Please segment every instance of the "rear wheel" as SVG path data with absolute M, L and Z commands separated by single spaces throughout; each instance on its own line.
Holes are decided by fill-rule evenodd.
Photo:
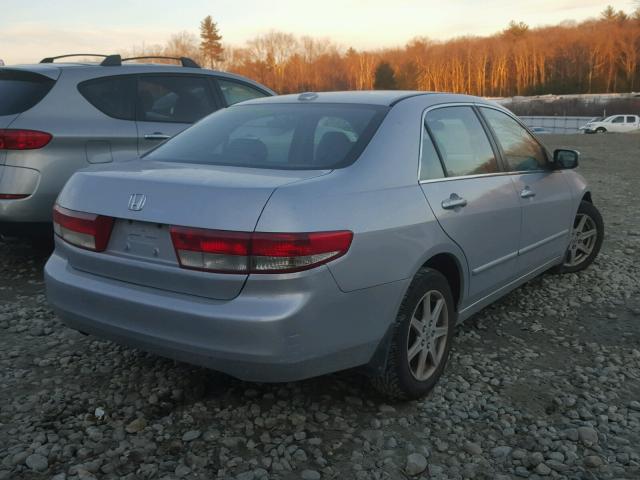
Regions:
M 570 273 L 583 270 L 589 266 L 594 261 L 600 250 L 604 236 L 604 225 L 602 217 L 597 208 L 592 204 L 586 201 L 582 201 L 575 217 L 571 234 L 571 238 L 567 250 L 563 264 L 555 270 L 559 273 Z
M 412 399 L 424 396 L 434 387 L 444 370 L 449 354 L 457 318 L 451 290 L 445 277 L 433 269 L 423 268 L 416 275 L 403 300 L 396 319 L 385 370 L 372 379 L 374 385 L 383 395 L 396 399 Z

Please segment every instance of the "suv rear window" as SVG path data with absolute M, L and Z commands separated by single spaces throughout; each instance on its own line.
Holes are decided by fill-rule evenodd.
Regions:
M 240 104 L 217 112 L 175 137 L 147 155 L 149 159 L 158 161 L 275 169 L 328 169 L 344 167 L 354 162 L 369 142 L 388 110 L 383 106 L 352 104 L 262 104 L 244 105 Z
M 134 76 L 112 76 L 86 81 L 78 85 L 78 90 L 85 99 L 104 114 L 113 118 L 125 120 L 134 120 L 135 116 L 135 102 L 134 98 L 136 81 Z
M 43 99 L 55 84 L 55 80 L 36 73 L 16 70 L 10 70 L 0 69 L 0 115 L 12 115 L 21 113 L 33 107 Z

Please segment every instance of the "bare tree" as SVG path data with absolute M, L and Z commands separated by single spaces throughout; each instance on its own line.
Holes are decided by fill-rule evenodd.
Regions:
M 267 85 L 281 93 L 314 90 L 371 89 L 374 85 L 376 67 L 385 62 L 393 71 L 399 88 L 470 93 L 486 96 L 504 96 L 549 93 L 597 93 L 637 90 L 640 80 L 640 6 L 632 16 L 611 8 L 605 9 L 599 18 L 581 22 L 564 22 L 560 25 L 536 28 L 513 21 L 503 31 L 487 37 L 463 37 L 441 42 L 422 37 L 411 40 L 403 47 L 379 50 L 359 51 L 352 48 L 342 48 L 329 40 L 274 31 L 254 37 L 241 47 L 225 46 L 221 63 L 225 69 L 245 75 Z M 158 52 L 179 56 L 199 57 L 201 51 L 197 38 L 186 31 L 173 36 L 164 47 L 143 45 L 133 50 L 148 54 Z

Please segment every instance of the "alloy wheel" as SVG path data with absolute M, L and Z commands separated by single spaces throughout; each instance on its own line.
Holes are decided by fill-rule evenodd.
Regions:
M 570 241 L 565 261 L 563 266 L 570 267 L 574 267 L 585 261 L 591 254 L 596 244 L 598 234 L 596 224 L 590 216 L 580 212 L 575 219 Z
M 412 314 L 407 341 L 407 358 L 411 373 L 416 380 L 425 381 L 433 374 L 442 360 L 445 353 L 449 318 L 446 301 L 442 293 L 436 290 L 431 290 L 422 297 L 417 304 Z

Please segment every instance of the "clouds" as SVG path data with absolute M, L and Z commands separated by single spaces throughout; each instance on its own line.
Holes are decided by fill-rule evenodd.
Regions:
M 0 34 L 0 58 L 4 58 L 6 63 L 30 63 L 39 61 L 42 57 L 70 53 L 111 53 L 126 50 L 144 41 L 148 44 L 157 43 L 162 43 L 168 36 L 166 31 L 146 30 L 142 36 L 139 29 L 131 28 L 114 28 L 90 26 L 69 28 L 48 26 L 37 23 L 24 23 L 3 28 Z
M 510 20 L 524 21 L 532 26 L 557 23 L 567 19 L 581 20 L 598 14 L 604 7 L 602 0 L 538 0 L 534 2 L 506 0 L 479 1 L 475 0 L 436 1 L 432 0 L 330 0 L 315 1 L 299 0 L 245 0 L 241 2 L 229 0 L 187 0 L 183 2 L 172 0 L 112 0 L 102 3 L 73 0 L 59 0 L 54 3 L 36 0 L 18 6 L 17 0 L 8 0 L 16 5 L 4 9 L 0 20 L 0 56 L 8 63 L 33 62 L 45 56 L 81 51 L 104 53 L 120 52 L 142 44 L 162 44 L 174 33 L 185 30 L 196 33 L 200 20 L 210 14 L 218 23 L 226 43 L 241 44 L 250 38 L 273 29 L 304 35 L 331 38 L 335 43 L 358 48 L 373 48 L 403 44 L 415 36 L 443 39 L 464 35 L 486 35 L 504 28 Z M 615 8 L 630 9 L 628 0 L 610 0 Z

